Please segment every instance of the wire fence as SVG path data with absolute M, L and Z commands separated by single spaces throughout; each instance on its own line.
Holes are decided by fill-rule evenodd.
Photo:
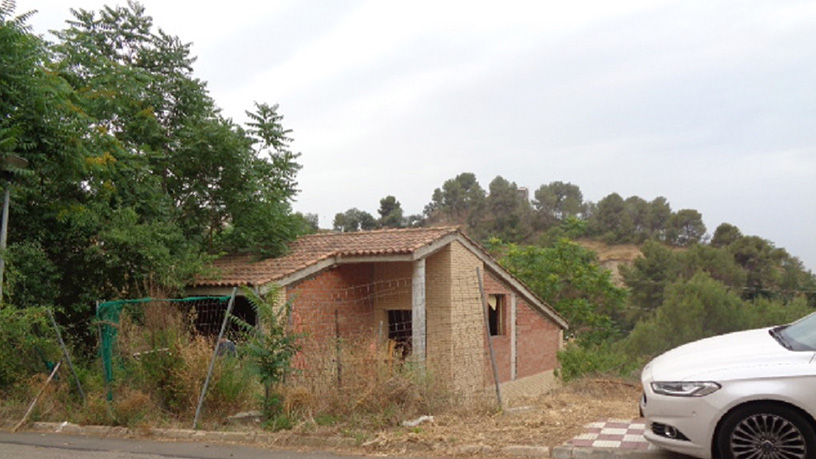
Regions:
M 115 369 L 124 367 L 129 360 L 137 360 L 154 353 L 168 352 L 183 336 L 179 336 L 179 331 L 186 331 L 191 334 L 216 335 L 224 321 L 229 296 L 223 297 L 195 297 L 179 299 L 161 299 L 147 298 L 104 302 L 99 304 L 96 311 L 100 354 L 105 382 L 109 384 L 115 380 Z
M 289 301 L 293 302 L 289 330 L 298 334 L 301 351 L 293 362 L 296 370 L 288 384 L 303 385 L 316 394 L 341 390 L 364 394 L 372 383 L 386 379 L 395 372 L 413 368 L 420 369 L 427 381 L 446 393 L 459 396 L 483 396 L 494 382 L 488 346 L 486 317 L 480 292 L 478 273 L 474 271 L 448 277 L 426 279 L 423 290 L 425 297 L 425 323 L 418 323 L 412 307 L 414 295 L 409 265 L 394 273 L 371 273 L 349 282 L 359 271 L 339 269 L 335 276 L 319 276 L 289 288 Z M 419 356 L 414 345 L 414 339 L 424 340 L 425 353 Z M 495 306 L 487 311 L 496 311 L 500 307 Z

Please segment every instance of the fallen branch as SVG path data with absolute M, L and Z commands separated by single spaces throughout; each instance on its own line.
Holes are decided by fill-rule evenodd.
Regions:
M 26 421 L 33 410 L 36 404 L 47 386 L 51 381 L 55 375 L 63 361 L 59 361 L 55 366 L 50 375 L 39 391 L 35 398 L 31 403 L 27 411 L 22 419 L 16 424 L 12 430 L 12 432 L 16 432 Z

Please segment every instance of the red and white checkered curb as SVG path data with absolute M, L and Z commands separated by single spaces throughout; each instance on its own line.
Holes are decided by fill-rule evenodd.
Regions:
M 614 419 L 587 424 L 583 433 L 568 441 L 566 446 L 594 448 L 612 448 L 632 450 L 654 450 L 659 449 L 648 442 L 643 435 L 646 429 L 646 425 L 643 419 L 626 420 Z

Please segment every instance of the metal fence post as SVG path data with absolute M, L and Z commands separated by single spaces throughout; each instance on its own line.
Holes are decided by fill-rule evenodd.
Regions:
M 490 333 L 488 306 L 486 298 L 480 269 L 477 266 L 476 271 L 478 280 L 484 318 L 484 321 L 490 356 L 495 386 L 499 409 L 502 410 L 503 408 L 500 385 L 495 356 Z
M 215 362 L 218 356 L 218 353 L 221 340 L 225 332 L 234 303 L 238 288 L 235 287 L 229 300 L 227 308 L 216 343 L 205 381 L 198 402 L 192 429 L 196 429 L 201 410 L 203 403 L 213 371 Z
M 64 356 L 73 375 L 78 389 L 80 393 L 83 403 L 86 403 L 86 397 L 70 357 L 53 314 L 50 308 L 46 308 L 47 311 L 63 352 Z

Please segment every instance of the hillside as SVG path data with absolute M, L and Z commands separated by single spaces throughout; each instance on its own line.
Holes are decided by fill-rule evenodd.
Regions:
M 613 280 L 617 286 L 623 286 L 623 281 L 620 274 L 619 267 L 622 265 L 629 265 L 637 258 L 643 256 L 643 254 L 638 246 L 633 244 L 624 244 L 610 245 L 598 240 L 582 239 L 577 241 L 580 245 L 597 253 L 599 264 L 606 269 L 612 272 Z

